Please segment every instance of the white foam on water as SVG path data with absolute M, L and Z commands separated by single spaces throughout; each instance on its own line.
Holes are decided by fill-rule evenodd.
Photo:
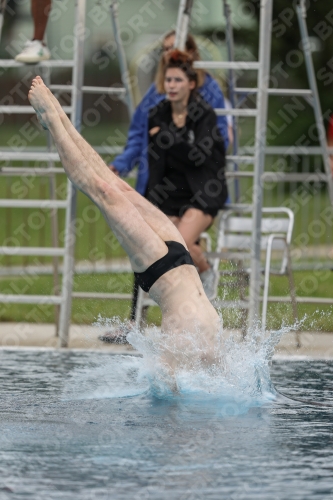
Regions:
M 205 344 L 199 332 L 184 332 L 181 336 L 173 337 L 162 333 L 159 328 L 153 328 L 144 334 L 133 326 L 127 336 L 128 341 L 141 353 L 143 357 L 127 356 L 98 357 L 85 367 L 74 370 L 66 385 L 63 395 L 65 399 L 117 398 L 136 396 L 145 393 L 161 399 L 171 399 L 180 398 L 184 401 L 213 402 L 230 415 L 245 413 L 250 407 L 259 406 L 274 400 L 277 394 L 270 378 L 270 364 L 275 345 L 280 341 L 281 336 L 301 325 L 287 326 L 263 336 L 259 323 L 242 341 L 234 335 L 225 337 L 222 327 L 214 346 L 214 362 L 207 363 L 203 354 Z M 106 319 L 99 318 L 98 324 L 104 332 L 106 327 L 128 330 L 128 323 L 122 323 L 118 318 Z M 166 358 L 174 360 L 173 369 L 165 362 Z
M 134 330 L 129 333 L 128 340 L 143 356 L 143 362 L 145 366 L 145 374 L 149 381 L 150 393 L 157 398 L 190 397 L 196 399 L 219 399 L 224 402 L 229 401 L 237 406 L 238 414 L 252 406 L 260 405 L 275 398 L 275 391 L 270 379 L 269 366 L 272 353 L 271 346 L 279 341 L 272 339 L 280 336 L 280 332 L 274 332 L 274 336 L 259 345 L 257 339 L 252 336 L 241 342 L 234 336 L 224 339 L 222 330 L 214 348 L 214 362 L 208 365 L 200 355 L 200 348 L 196 344 L 196 334 L 184 332 L 182 346 L 187 345 L 188 349 L 179 351 L 177 342 L 173 343 L 157 329 L 151 331 L 148 337 Z M 161 360 L 165 349 L 175 357 L 178 363 L 172 374 Z
M 143 367 L 142 358 L 135 356 L 124 355 L 110 356 L 100 356 L 100 354 L 96 354 L 91 361 L 84 366 L 73 370 L 69 378 L 64 385 L 62 399 L 66 400 L 89 399 L 121 398 L 137 396 L 146 392 L 149 390 L 149 384 L 144 372 Z

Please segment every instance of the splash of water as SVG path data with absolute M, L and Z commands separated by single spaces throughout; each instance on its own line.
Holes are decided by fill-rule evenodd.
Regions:
M 278 343 L 284 331 L 273 332 L 264 342 L 259 343 L 255 335 L 250 335 L 241 341 L 237 335 L 230 335 L 226 339 L 221 331 L 215 345 L 214 362 L 209 365 L 200 354 L 200 344 L 198 348 L 196 336 L 191 333 L 184 332 L 182 344 L 187 346 L 186 351 L 179 351 L 179 346 L 177 342 L 173 343 L 156 328 L 149 331 L 148 335 L 143 336 L 140 331 L 133 329 L 127 336 L 128 340 L 143 356 L 143 361 L 145 365 L 145 375 L 149 381 L 150 393 L 158 398 L 168 398 L 178 396 L 191 396 L 195 398 L 220 398 L 229 400 L 246 407 L 258 405 L 275 398 L 275 391 L 270 379 L 269 365 L 273 352 L 274 345 Z M 178 363 L 172 375 L 162 361 L 165 350 L 177 359 Z
M 214 357 L 213 362 L 208 363 L 204 355 L 204 342 L 199 332 L 192 333 L 184 332 L 181 337 L 174 338 L 161 332 L 157 327 L 147 329 L 144 335 L 141 331 L 133 326 L 127 336 L 128 340 L 142 356 L 106 356 L 102 362 L 100 354 L 97 361 L 92 360 L 92 365 L 74 371 L 64 394 L 66 398 L 100 398 L 136 396 L 144 393 L 162 399 L 182 399 L 182 401 L 211 402 L 222 405 L 231 414 L 243 414 L 251 407 L 262 405 L 276 398 L 276 392 L 270 378 L 270 364 L 274 349 L 283 334 L 291 330 L 291 326 L 284 326 L 263 338 L 259 322 L 243 340 L 238 334 L 228 335 L 221 329 L 214 346 Z M 123 323 L 116 318 L 106 320 L 99 317 L 98 324 L 104 332 L 106 328 L 128 329 L 128 323 Z M 172 370 L 165 361 L 165 353 L 176 362 Z
M 142 369 L 142 358 L 134 356 L 120 355 L 111 356 L 94 353 L 90 357 L 89 362 L 82 367 L 76 368 L 72 371 L 69 379 L 65 382 L 62 397 L 65 400 L 119 398 L 132 397 L 148 392 L 149 386 Z

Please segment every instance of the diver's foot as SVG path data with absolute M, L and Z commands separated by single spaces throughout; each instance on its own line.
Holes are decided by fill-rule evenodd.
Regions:
M 62 119 L 67 116 L 58 100 L 48 87 L 44 84 L 45 88 L 46 88 L 50 99 L 52 103 L 56 109 L 61 119 Z M 35 79 L 42 82 L 43 84 L 43 81 L 41 77 L 40 76 L 36 76 Z
M 58 113 L 50 97 L 49 91 L 40 77 L 33 79 L 28 95 L 29 100 L 31 104 L 35 110 L 39 121 L 43 127 L 48 130 L 53 122 L 59 118 Z

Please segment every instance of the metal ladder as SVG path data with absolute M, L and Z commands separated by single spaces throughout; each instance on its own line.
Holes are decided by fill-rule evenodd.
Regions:
M 253 213 L 252 243 L 251 250 L 251 271 L 250 278 L 248 328 L 252 329 L 259 317 L 261 278 L 260 248 L 261 238 L 261 223 L 263 200 L 262 182 L 266 179 L 273 180 L 276 172 L 264 172 L 265 161 L 268 105 L 268 99 L 269 95 L 282 96 L 299 96 L 311 101 L 314 109 L 315 118 L 320 140 L 320 147 L 324 165 L 325 173 L 320 175 L 321 179 L 327 182 L 330 199 L 333 205 L 333 180 L 330 169 L 330 164 L 325 131 L 311 54 L 309 39 L 306 22 L 306 13 L 305 0 L 298 0 L 296 8 L 301 35 L 303 49 L 310 89 L 270 89 L 268 85 L 270 73 L 271 36 L 267 36 L 267 31 L 271 34 L 273 0 L 260 0 L 259 60 L 255 62 L 234 62 L 233 35 L 230 17 L 230 7 L 227 0 L 222 0 L 224 14 L 226 18 L 227 30 L 228 62 L 200 61 L 194 63 L 196 68 L 205 69 L 227 69 L 229 73 L 229 84 L 233 109 L 215 109 L 217 115 L 231 115 L 235 118 L 243 116 L 255 118 L 255 143 L 253 155 L 241 155 L 238 151 L 237 131 L 234 122 L 234 129 L 236 140 L 233 150 L 233 154 L 227 156 L 227 160 L 234 162 L 234 171 L 225 173 L 230 178 L 253 177 L 253 203 L 245 208 L 251 208 Z M 181 0 L 178 13 L 176 36 L 176 47 L 184 48 L 192 8 L 193 0 Z M 238 69 L 257 71 L 257 87 L 253 89 L 237 88 L 234 70 Z M 257 94 L 257 109 L 239 109 L 237 96 L 243 92 Z M 254 165 L 254 172 L 241 172 L 237 170 L 240 163 Z M 152 305 L 152 301 L 141 294 L 139 299 L 141 307 Z M 231 208 L 243 210 L 246 206 L 237 204 L 230 205 Z M 304 148 L 294 148 L 293 152 L 304 153 Z M 289 174 L 284 174 L 286 181 Z M 290 147 L 285 150 L 290 152 Z M 137 318 L 138 324 L 141 318 Z
M 305 0 L 299 0 L 296 9 L 301 36 L 304 57 L 310 89 L 268 89 L 268 95 L 286 97 L 286 96 L 303 97 L 314 109 L 315 122 L 320 136 L 320 148 L 312 148 L 322 154 L 325 174 L 312 174 L 311 180 L 327 181 L 331 203 L 333 204 L 332 188 L 333 184 L 332 176 L 330 175 L 329 152 L 325 138 L 325 131 L 315 76 L 307 27 L 306 22 L 306 15 Z M 228 76 L 230 96 L 232 103 L 232 107 L 237 107 L 241 106 L 242 100 L 238 99 L 240 95 L 256 94 L 258 89 L 254 88 L 241 88 L 237 87 L 234 71 L 231 69 Z M 234 47 L 233 32 L 230 16 L 231 11 L 227 0 L 223 0 L 224 10 L 227 23 L 226 32 L 226 39 L 228 50 L 229 60 L 233 60 Z M 266 147 L 266 153 L 275 154 L 302 154 L 311 152 L 311 148 L 302 146 L 303 147 Z M 300 173 L 296 174 L 265 172 L 262 177 L 272 180 L 276 179 L 278 174 L 280 180 L 282 175 L 284 180 L 298 180 L 300 181 L 309 179 L 309 174 L 304 174 Z M 238 140 L 236 140 L 236 146 L 232 154 L 237 155 L 238 145 Z M 237 176 L 242 177 L 249 174 L 244 173 L 238 173 Z M 237 127 L 234 127 L 234 135 L 237 136 Z
M 66 200 L 56 200 L 54 194 L 54 175 L 63 173 L 63 169 L 54 167 L 54 162 L 59 161 L 59 155 L 51 150 L 51 142 L 48 136 L 48 147 L 46 151 L 35 151 L 31 150 L 23 151 L 0 150 L 0 159 L 10 163 L 14 161 L 23 161 L 47 162 L 49 166 L 31 168 L 26 166 L 18 167 L 7 166 L 0 169 L 1 176 L 12 175 L 22 176 L 32 174 L 39 176 L 51 176 L 50 195 L 50 200 L 12 199 L 0 199 L 0 208 L 47 208 L 53 210 L 52 225 L 52 235 L 56 234 L 54 230 L 57 226 L 57 211 L 63 208 L 66 212 L 66 221 L 68 220 L 69 208 L 74 197 L 72 185 L 68 182 Z M 82 53 L 80 37 L 75 37 L 74 60 L 62 61 L 53 60 L 41 62 L 38 66 L 41 73 L 56 67 L 72 67 L 72 104 L 63 108 L 66 113 L 70 115 L 72 123 L 78 124 L 81 113 L 81 93 L 83 73 L 82 61 L 80 57 Z M 58 248 L 53 235 L 53 247 L 0 247 L 0 254 L 43 257 L 53 257 L 54 278 L 58 281 L 58 259 L 62 257 L 64 261 L 64 269 L 68 268 L 68 262 L 74 249 L 67 235 L 64 247 Z M 60 318 L 56 317 L 57 331 L 61 330 L 63 310 L 67 301 L 66 290 L 63 283 L 61 293 L 47 296 L 18 294 L 18 295 L 0 294 L 0 303 L 51 304 L 60 307 Z M 7 114 L 35 114 L 32 106 L 10 105 L 2 105 L 0 109 L 0 113 Z M 84 0 L 77 0 L 75 14 L 75 27 L 82 23 L 82 11 L 84 11 Z M 24 65 L 13 60 L 0 60 L 0 68 L 18 68 Z
M 272 0 L 261 0 L 259 52 L 259 62 L 240 62 L 230 61 L 226 62 L 206 61 L 196 61 L 193 66 L 199 69 L 224 69 L 233 70 L 240 69 L 249 71 L 253 70 L 258 71 L 257 85 L 258 89 L 257 109 L 214 109 L 218 116 L 230 114 L 235 117 L 252 117 L 256 118 L 255 151 L 254 156 L 229 155 L 227 159 L 238 163 L 255 164 L 257 167 L 255 171 L 254 184 L 258 186 L 264 169 L 267 113 L 267 84 L 270 65 L 270 36 L 269 42 L 265 41 L 266 34 L 265 27 L 270 26 L 270 21 L 272 14 Z M 257 293 L 257 288 L 260 284 L 260 230 L 262 199 L 262 192 L 258 190 L 258 193 L 254 193 L 252 205 L 254 226 L 253 234 L 257 236 L 253 239 L 254 246 L 252 250 L 253 260 L 252 258 L 253 267 L 251 275 L 250 294 L 252 301 L 250 308 L 253 312 L 253 323 L 259 311 L 259 287 Z M 175 45 L 180 49 L 184 48 L 193 2 L 192 0 L 181 0 L 178 13 Z M 139 293 L 138 306 L 139 312 L 135 323 L 140 324 L 142 308 L 153 304 L 153 300 L 145 298 L 144 293 Z M 253 277 L 258 277 L 258 283 Z M 237 204 L 232 206 L 237 209 Z M 237 172 L 231 174 L 236 176 Z M 259 237 L 259 246 L 257 243 Z
M 244 116 L 245 117 L 256 117 L 256 143 L 254 156 L 239 156 L 238 154 L 227 156 L 227 159 L 239 163 L 254 164 L 258 165 L 257 174 L 259 180 L 264 167 L 264 144 L 266 140 L 267 100 L 267 85 L 261 85 L 261 82 L 267 82 L 267 76 L 269 73 L 269 56 L 270 52 L 268 43 L 260 43 L 259 62 L 240 62 L 230 61 L 226 62 L 208 61 L 195 61 L 194 67 L 200 69 L 222 69 L 235 70 L 237 69 L 258 71 L 258 102 L 257 109 L 215 109 L 217 116 L 226 115 L 230 114 L 234 117 Z M 184 49 L 193 4 L 193 0 L 181 0 L 179 7 L 176 28 L 176 36 L 175 45 L 180 49 Z M 267 21 L 271 18 L 272 4 L 272 0 L 261 0 L 260 28 L 260 39 L 263 42 L 266 35 L 264 27 L 271 25 Z M 140 326 L 143 307 L 156 304 L 150 299 L 140 289 L 139 293 L 136 320 L 136 324 Z M 257 220 L 261 211 L 262 202 L 261 196 L 255 200 L 253 205 L 254 213 L 254 219 L 257 225 Z M 260 243 L 258 248 L 254 248 L 258 255 L 258 259 L 253 259 L 255 263 L 260 262 Z M 260 267 L 254 271 L 260 279 Z M 257 231 L 256 235 L 260 237 L 260 232 Z M 234 203 L 233 208 L 238 208 Z M 231 174 L 236 175 L 237 171 Z M 259 302 L 257 308 L 259 312 Z
M 319 134 L 320 148 L 325 174 L 313 174 L 314 178 L 326 181 L 330 200 L 333 205 L 333 179 L 331 173 L 328 149 L 320 102 L 312 59 L 310 43 L 306 21 L 306 0 L 298 0 L 296 10 L 301 37 L 302 46 L 309 85 L 309 89 L 265 89 L 268 96 L 292 96 L 303 97 L 313 107 L 316 126 Z M 248 327 L 252 327 L 259 316 L 260 292 L 260 253 L 258 249 L 258 231 L 260 231 L 261 221 L 262 195 L 259 204 L 255 202 L 260 191 L 262 193 L 261 185 L 266 179 L 271 181 L 279 175 L 275 172 L 264 172 L 259 164 L 260 175 L 257 176 L 260 184 L 256 183 L 256 169 L 257 165 L 255 162 L 253 206 L 255 223 L 253 235 L 257 242 L 257 247 L 254 242 L 253 251 L 255 257 L 252 262 L 250 287 L 249 320 Z M 233 70 L 229 71 L 229 81 L 231 92 L 231 97 L 237 107 L 238 95 L 246 93 L 258 94 L 260 87 L 253 89 L 236 88 Z M 233 36 L 230 15 L 226 15 L 227 23 L 227 41 L 229 58 L 233 51 Z M 304 154 L 305 150 L 309 152 L 311 148 L 293 147 L 292 154 Z M 298 173 L 296 179 L 300 181 L 309 179 L 309 174 Z M 283 180 L 288 181 L 296 174 L 283 173 Z M 291 148 L 278 148 L 280 153 L 291 154 Z M 230 8 L 227 1 L 223 0 L 225 12 L 230 14 Z M 248 173 L 234 172 L 228 176 L 240 177 Z M 271 27 L 272 18 L 271 13 L 267 19 Z M 261 48 L 263 39 L 260 34 L 259 51 Z M 265 147 L 264 154 L 271 149 Z M 255 151 L 256 157 L 257 141 L 256 140 Z M 237 164 L 234 171 L 238 171 Z M 238 153 L 234 151 L 234 156 Z M 261 7 L 263 8 L 263 1 Z
M 67 292 L 67 299 L 62 308 L 62 313 L 60 316 L 59 341 L 59 346 L 64 348 L 68 346 L 72 298 L 88 299 L 129 300 L 132 298 L 132 294 L 111 293 L 81 292 L 73 292 L 74 258 L 74 254 L 72 250 L 66 268 L 64 264 L 63 277 L 63 287 Z M 102 87 L 82 86 L 82 93 L 98 93 L 110 95 L 118 95 L 123 99 L 127 106 L 130 119 L 134 112 L 134 104 L 131 89 L 128 69 L 124 51 L 120 35 L 118 16 L 118 0 L 112 0 L 110 7 L 111 11 L 111 17 L 117 50 L 118 62 L 119 62 L 123 87 Z M 68 240 L 75 243 L 75 230 L 74 226 L 76 207 L 76 199 L 72 201 L 69 209 L 68 220 L 66 223 L 66 234 L 68 230 Z M 115 148 L 102 146 L 103 152 L 113 153 Z M 72 186 L 73 198 L 75 195 L 75 190 Z M 83 39 L 81 46 L 83 59 Z M 81 22 L 84 26 L 84 15 Z M 100 148 L 95 147 L 96 151 Z
M 0 254 L 12 255 L 53 257 L 54 276 L 58 276 L 58 258 L 63 257 L 63 277 L 60 295 L 24 295 L 0 294 L 0 303 L 52 304 L 59 307 L 58 342 L 58 347 L 67 347 L 72 297 L 97 298 L 131 298 L 126 296 L 120 297 L 116 294 L 72 294 L 74 266 L 76 190 L 68 180 L 66 200 L 56 200 L 54 194 L 54 185 L 50 191 L 51 200 L 30 200 L 0 199 L 0 207 L 25 208 L 47 208 L 56 211 L 63 208 L 66 212 L 65 231 L 65 242 L 62 248 L 57 247 L 56 241 L 57 223 L 55 217 L 52 229 L 54 246 L 50 248 L 42 247 L 0 247 Z M 111 4 L 111 15 L 124 87 L 89 87 L 83 85 L 84 69 L 84 36 L 75 35 L 74 60 L 51 60 L 40 63 L 38 67 L 41 72 L 57 67 L 72 67 L 72 85 L 52 85 L 47 74 L 45 76 L 51 90 L 61 92 L 71 92 L 71 106 L 63 106 L 64 111 L 70 115 L 72 122 L 79 132 L 81 128 L 82 104 L 82 93 L 97 93 L 120 96 L 126 103 L 131 117 L 134 108 L 125 57 L 119 33 L 118 21 L 117 0 L 113 0 Z M 52 143 L 48 137 L 48 151 L 38 151 L 28 150 L 20 152 L 16 151 L 0 150 L 0 159 L 8 162 L 17 161 L 25 161 L 48 162 L 48 167 L 17 167 L 7 166 L 0 169 L 0 176 L 13 175 L 27 175 L 50 176 L 63 173 L 63 168 L 54 167 L 54 162 L 60 162 L 58 154 L 52 150 Z M 86 0 L 76 0 L 74 29 L 76 33 L 84 33 L 86 6 Z M 7 105 L 0 107 L 0 113 L 9 114 L 35 114 L 32 106 Z M 18 68 L 24 65 L 13 60 L 0 60 L 0 68 Z

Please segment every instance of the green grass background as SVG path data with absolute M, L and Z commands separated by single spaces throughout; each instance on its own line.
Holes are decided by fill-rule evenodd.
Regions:
M 103 318 L 110 318 L 116 315 L 123 320 L 128 318 L 130 310 L 130 300 L 109 300 L 73 299 L 72 316 L 72 322 L 79 324 L 90 324 L 97 320 L 100 314 Z M 130 293 L 132 288 L 133 278 L 131 273 L 113 274 L 93 274 L 81 274 L 75 276 L 73 290 L 87 292 Z M 307 296 L 332 298 L 333 284 L 333 271 L 327 270 L 319 274 L 311 272 L 295 272 L 294 276 L 298 296 Z M 0 321 L 11 321 L 54 322 L 54 307 L 49 305 L 19 304 L 0 304 Z M 0 286 L 3 293 L 17 293 L 24 292 L 28 294 L 45 295 L 52 294 L 53 286 L 52 276 L 40 275 L 32 278 L 18 276 L 0 277 Z M 298 304 L 299 319 L 303 319 L 302 326 L 303 330 L 333 331 L 333 306 L 306 304 Z M 291 325 L 294 323 L 290 304 L 276 304 L 270 303 L 268 309 L 268 328 L 278 328 L 283 324 Z M 238 328 L 242 326 L 242 318 L 237 309 L 224 309 L 222 312 L 225 328 Z M 271 277 L 270 294 L 284 296 L 288 294 L 288 282 L 286 277 Z M 147 320 L 149 324 L 160 324 L 161 316 L 158 306 L 149 308 Z M 236 299 L 237 295 L 235 291 L 228 293 L 222 284 L 219 295 L 229 300 Z
M 77 234 L 75 254 L 76 259 L 82 261 L 108 260 L 126 255 L 108 227 L 100 213 L 84 195 L 78 192 L 77 203 Z M 12 244 L 9 239 L 15 237 L 16 244 L 23 246 L 51 246 L 51 233 L 50 210 L 28 209 L 8 209 L 0 208 L 0 242 Z M 308 233 L 307 221 L 312 214 L 320 215 L 321 210 L 328 205 L 326 190 L 319 185 L 312 185 L 307 188 L 308 196 L 305 203 L 304 193 L 295 196 L 295 189 L 299 188 L 301 184 L 296 184 L 288 189 L 287 193 L 281 191 L 281 185 L 264 190 L 265 206 L 281 206 L 281 199 L 296 202 L 294 239 L 301 234 Z M 90 324 L 100 315 L 106 318 L 118 315 L 122 320 L 129 316 L 130 301 L 91 300 L 73 299 L 72 322 Z M 1 177 L 0 190 L 0 198 L 12 198 L 49 199 L 49 178 L 8 176 Z M 74 291 L 118 292 L 131 293 L 132 274 L 95 274 L 93 275 L 75 275 Z M 331 298 L 333 287 L 333 272 L 323 271 L 295 272 L 297 294 Z M 0 304 L 0 321 L 27 321 L 54 322 L 54 307 L 19 304 Z M 52 276 L 41 275 L 31 281 L 28 277 L 14 276 L 0 277 L 0 285 L 1 293 L 51 294 L 53 287 Z M 332 307 L 328 306 L 299 305 L 299 317 L 307 316 L 302 326 L 306 330 L 333 331 Z M 268 312 L 268 328 L 277 328 L 283 323 L 293 324 L 290 304 L 270 304 Z M 82 131 L 84 135 L 91 144 L 102 144 L 111 135 L 115 134 L 115 127 L 104 125 Z M 6 266 L 51 263 L 51 259 L 45 258 L 9 256 L 0 256 L 0 266 Z M 223 315 L 225 327 L 240 327 L 242 320 L 240 314 L 235 310 L 224 310 Z M 272 277 L 270 295 L 284 295 L 288 292 L 287 279 Z M 7 146 L 18 127 L 10 126 L 2 128 L 0 146 Z M 56 177 L 57 196 L 59 200 L 66 196 L 66 175 L 60 175 Z M 59 246 L 63 245 L 65 210 L 58 210 Z M 150 307 L 148 314 L 148 322 L 159 324 L 161 319 L 160 310 L 156 307 Z M 329 226 L 316 242 L 328 245 L 332 237 L 332 230 Z M 242 201 L 250 201 L 251 181 L 247 180 L 241 186 L 242 193 L 247 193 Z M 29 146 L 45 146 L 46 137 L 43 131 Z M 308 245 L 314 244 L 314 238 L 310 233 Z M 127 126 L 117 126 L 125 135 Z M 215 233 L 213 228 L 210 232 L 214 242 Z M 227 298 L 236 298 L 232 292 Z M 226 292 L 221 286 L 221 294 Z M 3 161 L 0 166 L 5 166 Z

